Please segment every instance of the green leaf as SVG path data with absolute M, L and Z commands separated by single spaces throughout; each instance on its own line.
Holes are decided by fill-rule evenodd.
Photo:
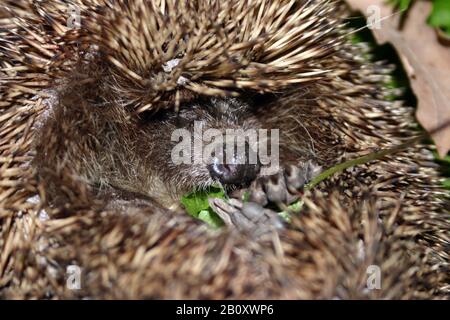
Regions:
M 397 8 L 402 11 L 407 10 L 410 6 L 412 2 L 412 0 L 388 0 L 388 3 L 392 5 L 396 8 Z
M 245 202 L 249 202 L 250 196 L 250 192 L 246 191 L 242 196 L 242 201 Z
M 412 0 L 400 0 L 400 2 L 399 9 L 403 11 L 408 9 L 410 6 L 412 2 Z
M 223 222 L 217 214 L 210 207 L 208 202 L 208 198 L 219 198 L 224 199 L 226 198 L 225 193 L 223 189 L 218 187 L 212 187 L 205 190 L 195 191 L 190 193 L 186 195 L 181 198 L 181 202 L 185 208 L 188 213 L 192 216 L 201 220 L 207 223 L 211 226 L 215 228 L 221 227 L 223 224 Z
M 287 222 L 290 223 L 291 221 L 291 214 L 296 214 L 300 213 L 303 207 L 304 203 L 304 201 L 303 200 L 299 200 L 289 205 L 286 211 L 278 212 L 279 216 Z
M 447 179 L 443 181 L 443 187 L 448 190 L 450 190 L 450 179 Z
M 220 228 L 224 224 L 220 217 L 210 208 L 209 209 L 200 211 L 198 218 L 199 219 L 207 223 L 211 226 L 215 228 Z
M 432 26 L 440 28 L 445 31 L 445 32 L 450 33 L 450 1 L 448 0 L 434 0 L 433 5 L 433 9 L 431 14 L 428 20 L 428 23 Z

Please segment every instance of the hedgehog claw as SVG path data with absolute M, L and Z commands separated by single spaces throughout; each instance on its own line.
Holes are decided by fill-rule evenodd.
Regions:
M 297 166 L 289 165 L 275 175 L 268 177 L 262 177 L 256 180 L 250 187 L 250 201 L 253 201 L 265 206 L 270 202 L 289 205 L 299 199 L 301 188 L 309 181 L 320 173 L 321 167 L 311 161 L 307 161 Z
M 279 173 L 268 178 L 265 187 L 266 193 L 269 201 L 276 203 L 282 203 L 286 202 L 287 194 L 287 188 L 284 177 L 282 172 L 279 172 Z
M 249 200 L 253 202 L 257 203 L 263 206 L 267 206 L 268 202 L 267 196 L 263 188 L 263 184 L 261 179 L 257 179 L 251 184 L 250 189 L 250 193 Z

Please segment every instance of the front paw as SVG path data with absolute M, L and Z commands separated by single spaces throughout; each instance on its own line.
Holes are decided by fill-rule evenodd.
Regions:
M 243 202 L 240 200 L 232 198 L 227 201 L 227 200 L 216 198 L 209 199 L 209 204 L 214 211 L 218 214 L 227 226 L 249 234 L 254 237 L 258 237 L 280 228 L 283 226 L 283 221 L 276 211 L 265 208 L 259 204 L 254 202 Z
M 267 207 L 270 203 L 274 203 L 283 210 L 288 205 L 299 199 L 304 185 L 320 173 L 321 168 L 313 162 L 309 161 L 296 166 L 290 165 L 274 175 L 265 177 L 261 177 L 253 182 L 247 191 L 249 195 L 249 202 L 244 202 L 239 199 L 231 198 L 228 200 L 213 198 L 209 199 L 209 204 L 214 211 L 219 215 L 226 225 L 233 228 L 250 234 L 257 237 L 278 229 L 282 227 L 284 222 L 277 212 Z
M 271 202 L 277 204 L 284 204 L 288 205 L 298 200 L 305 184 L 318 175 L 321 171 L 321 167 L 311 161 L 307 161 L 297 166 L 289 165 L 274 175 L 270 176 L 261 177 L 255 180 L 251 185 L 249 189 L 249 200 L 257 203 L 263 206 L 267 205 Z

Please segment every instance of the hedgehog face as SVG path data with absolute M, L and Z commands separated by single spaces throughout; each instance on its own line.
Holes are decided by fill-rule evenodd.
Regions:
M 145 136 L 151 137 L 155 142 L 154 147 L 149 149 L 147 156 L 155 171 L 160 173 L 162 182 L 173 191 L 184 189 L 201 188 L 217 183 L 232 187 L 248 183 L 255 179 L 260 170 L 261 166 L 254 141 L 250 141 L 250 136 L 255 137 L 262 125 L 258 117 L 258 106 L 248 99 L 240 98 L 223 98 L 213 97 L 197 99 L 181 107 L 178 112 L 165 110 L 155 115 L 150 116 L 143 121 Z
M 327 125 L 322 121 L 321 126 L 317 126 L 318 119 L 326 119 L 327 115 L 311 104 L 314 100 L 300 92 L 293 94 L 259 94 L 244 92 L 238 98 L 206 96 L 193 96 L 185 100 L 177 111 L 174 105 L 167 105 L 158 111 L 147 111 L 136 115 L 108 95 L 109 88 L 73 80 L 65 87 L 58 91 L 52 115 L 44 120 L 36 146 L 37 155 L 35 161 L 40 176 L 57 190 L 61 184 L 58 175 L 65 170 L 72 177 L 87 183 L 96 192 L 104 193 L 129 192 L 150 197 L 164 206 L 170 207 L 188 192 L 219 184 L 230 190 L 247 186 L 257 178 L 278 173 L 280 168 L 291 164 L 298 165 L 317 159 L 316 150 L 323 154 L 320 144 L 314 145 L 320 135 L 324 148 L 330 145 L 324 137 L 333 138 Z M 299 99 L 291 99 L 293 95 Z

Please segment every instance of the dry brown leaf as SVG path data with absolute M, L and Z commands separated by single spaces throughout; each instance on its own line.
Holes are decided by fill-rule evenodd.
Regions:
M 411 82 L 412 87 L 418 99 L 418 107 L 417 116 L 418 120 L 426 130 L 430 132 L 436 144 L 440 156 L 445 156 L 450 149 L 450 48 L 439 44 L 434 30 L 425 23 L 431 11 L 433 5 L 429 2 L 419 1 L 412 6 L 402 28 L 398 28 L 401 15 L 392 11 L 392 6 L 388 5 L 385 0 L 345 0 L 353 9 L 361 11 L 364 15 L 369 16 L 374 12 L 367 9 L 374 5 L 379 7 L 381 16 L 380 28 L 371 28 L 378 44 L 391 43 L 397 51 Z

